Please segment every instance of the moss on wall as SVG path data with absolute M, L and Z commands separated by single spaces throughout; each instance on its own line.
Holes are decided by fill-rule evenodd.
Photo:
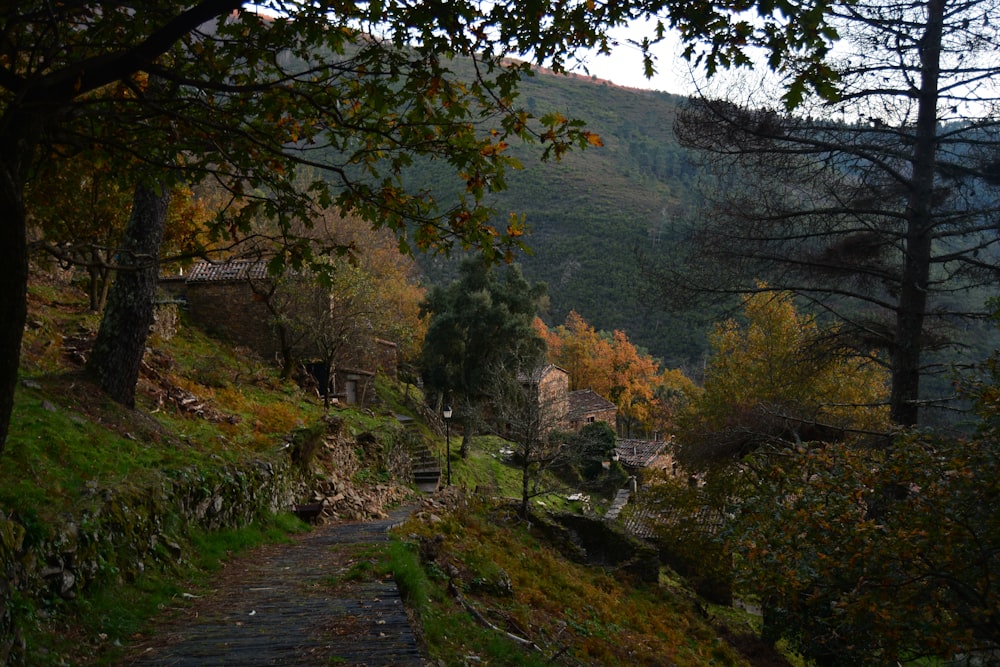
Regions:
M 72 599 L 96 583 L 132 581 L 149 568 L 163 568 L 184 556 L 187 533 L 193 527 L 210 530 L 243 527 L 264 516 L 291 508 L 302 489 L 301 471 L 286 458 L 272 461 L 257 459 L 211 469 L 185 469 L 162 473 L 157 484 L 147 487 L 92 488 L 76 512 L 64 514 L 58 523 L 41 525 L 0 515 L 0 665 L 26 665 L 29 659 L 21 631 L 36 606 L 57 598 Z M 34 604 L 19 604 L 28 599 Z

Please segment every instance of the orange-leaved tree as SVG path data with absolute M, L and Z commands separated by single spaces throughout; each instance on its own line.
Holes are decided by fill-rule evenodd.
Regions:
M 658 361 L 632 344 L 624 331 L 617 330 L 610 334 L 596 331 L 578 312 L 570 311 L 563 325 L 548 330 L 540 322 L 536 325 L 548 344 L 548 360 L 569 372 L 571 390 L 591 389 L 614 403 L 618 408 L 618 420 L 621 431 L 626 434 L 665 432 L 672 421 L 671 416 L 678 406 L 684 404 L 697 389 L 680 371 L 660 371 Z
M 117 171 L 109 164 L 83 155 L 75 155 L 49 164 L 34 177 L 26 193 L 31 210 L 29 224 L 33 251 L 41 251 L 65 266 L 78 267 L 86 272 L 90 310 L 102 311 L 115 269 L 132 269 L 132 263 L 122 250 L 123 238 L 132 207 L 134 184 L 131 174 Z M 192 189 L 176 183 L 171 189 L 170 205 L 167 213 L 164 246 L 165 254 L 200 254 L 201 243 L 196 243 L 213 214 L 210 200 L 194 196 Z

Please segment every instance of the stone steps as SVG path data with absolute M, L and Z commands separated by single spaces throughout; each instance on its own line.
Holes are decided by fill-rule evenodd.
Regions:
M 413 460 L 412 471 L 414 484 L 423 492 L 431 493 L 437 490 L 441 477 L 441 467 L 439 462 L 425 445 L 413 452 Z
M 426 493 L 432 493 L 437 490 L 441 480 L 441 465 L 438 459 L 431 451 L 427 444 L 421 440 L 414 439 L 410 441 L 410 453 L 413 482 L 420 491 Z M 411 418 L 403 416 L 396 417 L 405 428 L 415 430 L 415 424 Z

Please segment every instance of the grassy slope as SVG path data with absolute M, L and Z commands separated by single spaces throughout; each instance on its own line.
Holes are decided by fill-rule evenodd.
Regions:
M 30 325 L 24 344 L 23 367 L 11 437 L 0 463 L 0 510 L 42 530 L 47 519 L 79 506 L 100 489 L 142 484 L 145 477 L 172 466 L 208 466 L 249 453 L 272 451 L 283 433 L 320 418 L 320 406 L 295 387 L 279 380 L 272 369 L 185 326 L 169 341 L 154 338 L 147 359 L 153 368 L 141 383 L 138 410 L 131 412 L 105 400 L 87 381 L 65 350 L 77 348 L 97 326 L 96 317 L 85 312 L 82 294 L 53 285 L 32 288 Z M 484 656 L 493 665 L 541 664 L 559 653 L 553 664 L 675 664 L 680 665 L 745 664 L 708 623 L 691 596 L 676 580 L 657 586 L 635 586 L 596 569 L 570 563 L 513 517 L 504 504 L 456 500 L 433 521 L 423 516 L 402 529 L 407 539 L 394 543 L 382 557 L 385 568 L 395 572 L 421 625 L 428 652 L 450 664 L 461 664 L 468 655 Z M 36 625 L 28 630 L 28 642 L 49 648 L 35 656 L 39 665 L 57 664 L 70 654 L 74 664 L 100 663 L 119 654 L 117 646 L 142 631 L 161 607 L 183 605 L 181 593 L 199 589 L 226 555 L 281 536 L 300 526 L 284 517 L 276 523 L 218 535 L 194 535 L 192 547 L 196 556 L 166 572 L 149 572 L 141 581 L 89 591 L 85 597 L 36 610 Z M 453 475 L 458 487 L 490 487 L 501 496 L 516 496 L 520 479 L 496 454 L 503 443 L 484 438 L 468 461 L 454 459 Z M 461 566 L 466 600 L 499 628 L 531 639 L 541 650 L 526 649 L 497 630 L 482 627 L 449 592 L 445 566 Z M 387 391 L 392 403 L 383 416 L 345 410 L 340 413 L 355 431 L 378 428 L 379 419 L 407 409 L 398 393 Z M 184 412 L 163 398 L 165 388 L 197 397 L 210 414 L 224 418 L 216 422 Z M 419 559 L 419 539 L 442 536 L 438 559 Z M 490 584 L 498 579 L 510 579 L 512 595 Z M 442 455 L 445 442 L 422 426 Z M 547 503 L 572 510 L 574 506 L 553 496 Z

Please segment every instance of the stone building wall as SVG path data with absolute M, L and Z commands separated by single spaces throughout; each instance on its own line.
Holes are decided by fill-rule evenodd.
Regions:
M 210 334 L 255 351 L 266 359 L 274 359 L 280 350 L 272 324 L 272 317 L 262 297 L 254 292 L 247 281 L 219 282 L 194 282 L 188 283 L 186 291 L 190 311 L 196 323 Z
M 539 405 L 549 413 L 549 419 L 544 420 L 553 424 L 562 424 L 569 410 L 568 399 L 569 376 L 567 372 L 555 366 L 548 366 L 538 382 L 538 395 Z

